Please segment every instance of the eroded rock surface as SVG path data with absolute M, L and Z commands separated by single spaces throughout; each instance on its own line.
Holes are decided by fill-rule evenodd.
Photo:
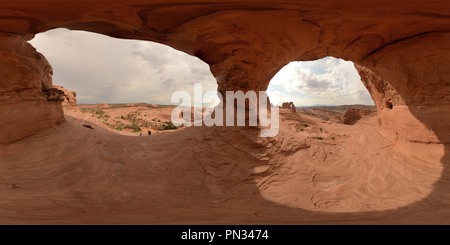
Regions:
M 282 103 L 282 104 L 281 108 L 293 110 L 291 111 L 295 112 L 296 110 L 296 108 L 293 102 L 286 102 Z
M 7 35 L 0 35 L 0 139 L 0 143 L 9 143 L 26 137 L 34 134 L 42 130 L 64 122 L 64 117 L 61 105 L 62 97 L 62 92 L 53 88 L 51 83 L 52 79 L 52 70 L 47 60 L 22 38 L 15 35 Z
M 341 122 L 344 124 L 351 125 L 355 124 L 360 118 L 361 120 L 361 111 L 357 109 L 350 108 L 345 111 L 341 118 Z
M 35 1 L 25 0 L 21 1 L 3 1 L 0 5 L 0 31 L 14 37 L 1 36 L 3 54 L 0 61 L 7 71 L 2 74 L 2 93 L 14 91 L 26 91 L 37 98 L 24 102 L 19 100 L 19 96 L 3 97 L 1 114 L 12 115 L 12 107 L 17 115 L 9 119 L 2 119 L 1 125 L 7 125 L 19 121 L 29 127 L 31 132 L 61 121 L 61 108 L 55 103 L 46 101 L 41 91 L 49 88 L 50 83 L 42 77 L 47 69 L 39 63 L 38 55 L 33 51 L 34 60 L 22 59 L 11 61 L 11 56 L 20 55 L 27 50 L 25 40 L 32 38 L 34 34 L 58 27 L 96 32 L 114 37 L 140 39 L 162 43 L 196 56 L 208 63 L 218 82 L 220 92 L 231 90 L 265 90 L 271 78 L 287 63 L 297 60 L 311 60 L 332 56 L 355 62 L 378 108 L 380 125 L 391 134 L 409 141 L 417 141 L 431 143 L 450 142 L 450 133 L 448 125 L 450 118 L 450 84 L 448 80 L 450 73 L 448 66 L 450 59 L 450 2 L 435 1 L 425 3 L 419 0 L 377 1 L 363 2 L 352 0 L 338 1 L 326 0 L 310 1 L 302 0 L 293 2 L 273 1 L 262 3 L 257 1 L 235 2 L 209 2 L 201 0 L 194 2 L 138 0 L 120 1 L 81 0 L 76 3 L 56 0 Z M 22 116 L 22 110 L 34 105 L 34 116 Z M 28 133 L 22 133 L 0 137 L 9 140 L 18 139 Z M 52 115 L 50 119 L 43 114 Z
M 343 113 L 341 117 L 341 121 L 343 124 L 352 125 L 359 121 L 363 116 L 373 115 L 373 111 L 368 109 L 352 108 L 347 108 Z
M 54 88 L 59 90 L 63 92 L 63 98 L 62 105 L 65 107 L 69 107 L 76 106 L 77 104 L 77 97 L 76 99 L 77 94 L 76 91 L 69 90 L 59 85 L 53 85 Z

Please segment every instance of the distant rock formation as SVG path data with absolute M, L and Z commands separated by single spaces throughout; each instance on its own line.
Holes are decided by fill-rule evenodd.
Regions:
M 356 123 L 358 121 L 364 116 L 375 114 L 375 112 L 370 110 L 365 109 L 353 108 L 347 108 L 341 117 L 341 123 L 348 125 L 352 125 Z
M 295 106 L 293 102 L 284 102 L 281 107 L 285 109 L 289 109 L 295 112 L 296 110 Z
M 53 88 L 63 92 L 63 96 L 62 105 L 66 107 L 71 106 L 76 106 L 77 104 L 77 100 L 76 98 L 77 94 L 75 91 L 69 90 L 65 88 L 62 86 L 57 85 L 53 85 Z
M 392 5 L 372 0 L 370 4 L 361 4 L 355 0 L 350 0 L 343 4 L 337 1 L 321 0 L 313 4 L 307 0 L 298 0 L 294 5 L 288 1 L 213 3 L 203 0 L 193 2 L 138 0 L 108 2 L 97 0 L 77 1 L 76 7 L 67 1 L 47 0 L 43 1 L 1 1 L 0 8 L 8 13 L 0 16 L 0 113 L 6 127 L 1 129 L 0 138 L 12 141 L 31 135 L 43 129 L 52 127 L 63 121 L 62 106 L 54 101 L 47 101 L 44 92 L 50 89 L 52 71 L 47 61 L 27 42 L 36 34 L 58 27 L 95 32 L 117 38 L 146 40 L 168 45 L 176 49 L 197 57 L 209 65 L 211 72 L 217 80 L 218 90 L 223 96 L 229 91 L 265 91 L 274 75 L 289 62 L 315 60 L 330 56 L 337 57 L 354 62 L 364 84 L 370 93 L 378 110 L 379 126 L 394 137 L 400 137 L 410 142 L 450 143 L 449 123 L 450 119 L 450 85 L 448 81 L 450 56 L 450 19 L 445 11 L 450 8 L 450 1 L 431 1 L 424 5 L 422 0 L 401 0 Z M 18 121 L 26 130 L 15 129 Z M 61 8 L 68 8 L 66 12 L 61 15 Z
M 354 124 L 361 119 L 361 111 L 358 109 L 352 108 L 348 108 L 344 113 L 341 118 L 341 122 L 344 124 L 348 125 L 352 125 Z

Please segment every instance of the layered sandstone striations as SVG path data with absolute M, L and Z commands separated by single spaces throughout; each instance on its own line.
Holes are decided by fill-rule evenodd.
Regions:
M 63 98 L 63 93 L 52 86 L 52 70 L 46 59 L 39 53 L 26 41 L 16 35 L 9 35 L 5 34 L 0 36 L 0 139 L 0 143 L 7 143 L 18 140 L 65 121 L 61 105 Z
M 450 2 L 411 0 L 380 1 L 328 0 L 271 1 L 263 3 L 253 0 L 240 2 L 121 0 L 80 0 L 76 1 L 60 0 L 19 0 L 0 2 L 0 121 L 1 223 L 155 223 L 159 224 L 192 223 L 294 223 L 449 223 L 450 145 L 433 143 L 449 142 L 450 74 Z M 257 129 L 235 127 L 185 127 L 169 134 L 158 133 L 145 137 L 117 136 L 95 113 L 95 118 L 75 108 L 68 111 L 67 123 L 57 128 L 50 128 L 64 121 L 61 104 L 65 99 L 64 91 L 52 87 L 52 69 L 47 61 L 26 42 L 35 34 L 57 27 L 91 31 L 115 37 L 148 40 L 166 44 L 200 58 L 208 63 L 218 82 L 220 92 L 231 90 L 265 90 L 272 76 L 289 61 L 318 59 L 329 55 L 353 61 L 377 106 L 378 118 L 363 117 L 351 127 L 305 113 L 280 110 L 280 134 L 272 138 L 260 138 Z M 167 111 L 156 109 L 151 115 L 170 115 Z M 318 113 L 327 117 L 336 113 Z M 94 130 L 81 125 L 90 125 Z
M 59 85 L 53 85 L 54 88 L 59 90 L 63 92 L 63 100 L 62 105 L 65 107 L 72 107 L 77 105 L 77 97 L 76 99 L 77 94 L 76 91 L 69 90 Z
M 311 60 L 332 56 L 355 62 L 378 107 L 380 125 L 390 134 L 408 141 L 417 141 L 431 143 L 450 142 L 450 134 L 448 124 L 450 120 L 450 85 L 449 81 L 450 41 L 450 2 L 435 1 L 431 2 L 398 0 L 393 2 L 381 0 L 362 2 L 353 0 L 335 1 L 330 0 L 306 1 L 271 1 L 262 3 L 251 0 L 244 3 L 226 1 L 212 2 L 201 0 L 196 2 L 139 0 L 119 1 L 79 0 L 76 4 L 66 1 L 53 0 L 37 1 L 26 0 L 22 1 L 3 1 L 0 5 L 0 32 L 15 36 L 7 38 L 9 46 L 1 48 L 10 55 L 21 55 L 25 46 L 24 40 L 32 38 L 34 34 L 58 27 L 96 32 L 115 37 L 147 40 L 162 43 L 196 56 L 208 63 L 217 80 L 220 92 L 231 90 L 265 90 L 271 78 L 286 64 L 295 60 Z M 33 132 L 60 121 L 61 109 L 44 99 L 36 86 L 35 91 L 36 100 L 27 101 L 35 104 L 36 112 L 26 120 L 17 115 L 1 125 L 8 125 L 19 120 Z M 22 58 L 16 63 L 11 63 L 8 56 L 1 56 L 1 61 L 9 72 L 2 80 L 2 87 L 14 87 L 14 91 L 31 91 L 26 87 L 31 80 L 19 79 L 26 74 L 40 77 L 44 68 L 22 68 L 25 62 Z M 10 105 L 2 113 L 11 113 L 10 109 L 20 106 L 17 96 L 3 97 L 3 106 Z M 23 132 L 1 137 L 10 140 L 17 139 L 27 134 Z M 20 69 L 30 69 L 24 74 Z M 44 114 L 52 115 L 50 120 Z

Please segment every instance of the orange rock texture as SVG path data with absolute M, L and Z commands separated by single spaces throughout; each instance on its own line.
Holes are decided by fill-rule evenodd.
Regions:
M 352 0 L 336 1 L 328 0 L 270 1 L 262 3 L 252 0 L 243 3 L 230 1 L 164 1 L 140 0 L 118 1 L 82 0 L 76 1 L 46 0 L 40 1 L 23 0 L 0 2 L 0 74 L 1 142 L 8 142 L 20 139 L 42 129 L 59 123 L 63 120 L 62 109 L 59 102 L 48 100 L 46 93 L 51 84 L 50 68 L 44 58 L 27 43 L 35 34 L 59 27 L 96 32 L 118 38 L 137 39 L 159 42 L 198 57 L 209 64 L 222 92 L 229 90 L 266 90 L 270 80 L 280 69 L 291 61 L 310 60 L 331 56 L 353 61 L 358 69 L 378 108 L 379 122 L 389 135 L 409 141 L 435 143 L 450 143 L 450 83 L 448 79 L 450 72 L 448 65 L 450 61 L 450 2 L 437 1 L 403 0 L 390 1 L 378 0 L 367 2 Z

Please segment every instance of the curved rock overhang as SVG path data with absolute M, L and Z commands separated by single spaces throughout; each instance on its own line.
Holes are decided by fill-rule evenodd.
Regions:
M 328 56 L 332 56 L 353 61 L 378 108 L 379 123 L 390 135 L 410 141 L 433 143 L 450 143 L 450 82 L 448 78 L 450 74 L 450 2 L 411 0 L 385 1 L 381 0 L 366 2 L 351 0 L 337 1 L 329 0 L 305 1 L 273 1 L 261 3 L 251 0 L 244 3 L 229 1 L 165 1 L 137 0 L 121 1 L 81 0 L 77 1 L 45 0 L 41 1 L 21 0 L 0 3 L 0 123 L 1 128 L 0 143 L 6 143 L 26 137 L 42 129 L 61 123 L 64 119 L 60 103 L 48 88 L 51 83 L 51 70 L 48 62 L 27 43 L 35 34 L 59 27 L 95 32 L 118 38 L 147 40 L 162 43 L 200 58 L 208 64 L 218 83 L 220 92 L 229 91 L 266 90 L 270 80 L 282 67 L 292 61 L 313 60 Z

